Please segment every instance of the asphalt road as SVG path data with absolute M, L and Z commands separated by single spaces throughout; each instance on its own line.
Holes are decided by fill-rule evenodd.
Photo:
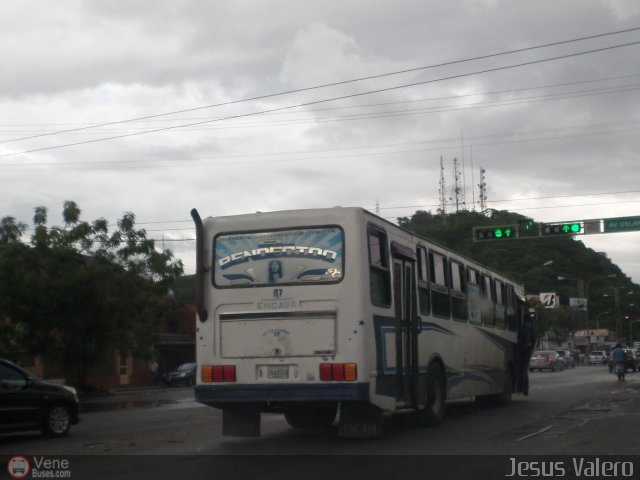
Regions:
M 480 408 L 471 401 L 458 401 L 448 405 L 444 424 L 434 429 L 422 428 L 409 424 L 400 417 L 390 417 L 385 426 L 385 437 L 378 439 L 353 440 L 338 438 L 336 427 L 311 431 L 292 430 L 281 415 L 263 415 L 261 438 L 221 437 L 221 415 L 218 410 L 195 404 L 191 388 L 161 388 L 121 391 L 111 397 L 86 403 L 81 423 L 73 428 L 66 438 L 51 440 L 32 433 L 0 436 L 0 455 L 47 455 L 73 458 L 76 471 L 100 464 L 102 473 L 111 472 L 107 478 L 129 478 L 125 475 L 137 472 L 139 478 L 157 478 L 143 476 L 155 468 L 160 472 L 175 472 L 174 462 L 198 478 L 199 473 L 215 466 L 216 471 L 232 474 L 241 466 L 251 474 L 258 464 L 287 458 L 287 464 L 303 466 L 316 463 L 326 469 L 320 458 L 339 458 L 338 463 L 365 455 L 369 466 L 390 455 L 418 455 L 412 461 L 426 456 L 483 455 L 488 469 L 496 466 L 491 456 L 499 456 L 497 462 L 505 462 L 508 456 L 541 455 L 637 455 L 640 450 L 640 373 L 628 373 L 626 382 L 620 383 L 603 367 L 582 367 L 561 372 L 536 372 L 531 374 L 531 391 L 528 397 L 514 396 L 514 401 L 508 407 Z M 268 455 L 257 462 L 244 460 L 236 455 Z M 104 463 L 103 457 L 117 458 L 117 462 Z M 400 469 L 403 463 L 396 459 L 390 463 Z M 384 471 L 385 462 L 374 470 Z M 334 455 L 339 457 L 316 457 L 319 455 Z M 271 472 L 280 471 L 271 464 Z M 475 456 L 474 463 L 484 461 Z M 168 459 L 174 460 L 160 468 Z M 71 478 L 86 478 L 79 474 Z

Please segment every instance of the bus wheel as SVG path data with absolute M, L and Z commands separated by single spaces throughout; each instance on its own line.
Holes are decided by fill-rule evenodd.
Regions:
M 504 379 L 503 392 L 495 394 L 476 396 L 475 401 L 478 406 L 483 407 L 504 406 L 509 404 L 512 400 L 513 388 L 513 373 L 509 367 L 504 373 Z
M 504 392 L 497 394 L 493 397 L 495 402 L 495 404 L 503 406 L 511 403 L 513 391 L 513 375 L 511 369 L 508 367 L 504 374 Z
M 334 423 L 337 413 L 338 407 L 338 403 L 311 403 L 297 404 L 287 407 L 284 411 L 285 418 L 289 425 L 294 428 L 303 428 L 326 427 L 330 426 Z
M 439 425 L 442 421 L 444 417 L 445 397 L 444 376 L 441 367 L 433 363 L 428 371 L 427 380 L 427 397 L 426 408 L 417 413 L 418 423 L 422 425 L 431 427 Z

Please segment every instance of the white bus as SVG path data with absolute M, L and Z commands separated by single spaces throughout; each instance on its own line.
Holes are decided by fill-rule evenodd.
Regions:
M 511 399 L 518 370 L 517 333 L 525 312 L 523 286 L 440 245 L 405 230 L 361 208 L 339 207 L 217 217 L 202 220 L 195 209 L 191 211 L 197 231 L 197 352 L 198 376 L 195 394 L 197 401 L 223 410 L 223 435 L 259 436 L 261 412 L 281 412 L 292 427 L 300 428 L 331 425 L 339 413 L 339 433 L 343 436 L 381 436 L 384 414 L 412 413 L 417 422 L 436 426 L 443 418 L 445 401 L 473 397 L 506 405 Z

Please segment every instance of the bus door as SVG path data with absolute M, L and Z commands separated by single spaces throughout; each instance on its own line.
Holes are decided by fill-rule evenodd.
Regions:
M 418 360 L 418 341 L 417 336 L 421 330 L 420 320 L 417 315 L 416 274 L 416 258 L 411 249 L 392 242 L 394 298 L 395 312 L 396 352 L 397 398 L 406 406 L 415 406 L 417 402 L 416 390 L 418 386 L 419 373 Z

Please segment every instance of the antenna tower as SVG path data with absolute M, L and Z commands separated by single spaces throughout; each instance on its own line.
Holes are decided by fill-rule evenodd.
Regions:
M 453 158 L 453 177 L 454 183 L 453 192 L 455 200 L 455 208 L 456 214 L 459 210 L 459 208 L 462 194 L 460 184 L 460 173 L 458 167 L 458 162 L 457 158 Z
M 479 190 L 479 198 L 480 212 L 485 215 L 487 208 L 487 188 L 485 176 L 486 170 L 482 167 L 480 167 L 480 183 L 478 184 Z
M 443 159 L 441 155 L 440 160 L 440 169 L 439 194 L 439 209 L 441 214 L 445 217 L 446 211 L 446 185 L 445 181 Z

